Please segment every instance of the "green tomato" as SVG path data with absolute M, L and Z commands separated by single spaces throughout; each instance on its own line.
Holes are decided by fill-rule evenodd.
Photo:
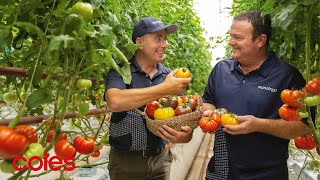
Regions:
M 14 167 L 12 166 L 12 162 L 11 162 L 7 160 L 3 160 L 0 164 L 0 171 L 4 173 L 14 173 L 15 171 Z
M 82 16 L 86 19 L 91 19 L 93 14 L 93 8 L 91 4 L 89 3 L 82 2 L 78 2 L 72 6 L 72 10 L 74 13 Z
M 111 145 L 109 143 L 109 136 L 107 134 L 105 135 L 100 139 L 100 143 L 105 146 Z
M 185 95 L 191 95 L 192 93 L 192 91 L 191 90 L 187 90 L 185 93 Z
M 320 96 L 316 95 L 312 96 L 308 96 L 304 98 L 304 103 L 309 106 L 315 106 L 319 104 L 320 104 Z
M 76 82 L 76 86 L 81 90 L 84 90 L 90 88 L 92 85 L 92 81 L 88 79 L 80 79 Z
M 309 115 L 309 113 L 305 111 L 302 111 L 298 112 L 298 113 L 301 118 L 307 118 Z
M 74 122 L 75 125 L 79 127 L 81 127 L 81 123 L 82 124 L 80 119 L 76 119 Z
M 24 153 L 23 155 L 28 161 L 31 157 L 36 156 L 42 157 L 44 153 L 44 149 L 42 145 L 38 143 L 32 143 L 29 146 L 29 147 Z M 27 162 L 20 160 L 18 161 L 18 165 L 23 165 L 27 163 Z M 32 161 L 32 164 L 36 164 L 39 162 L 37 161 Z
M 79 105 L 79 116 L 81 116 L 81 117 L 85 115 L 89 112 L 89 105 L 88 101 L 86 101 L 82 103 Z
M 18 97 L 16 93 L 12 92 L 8 92 L 3 95 L 3 100 L 7 103 L 12 103 L 17 101 L 18 99 Z

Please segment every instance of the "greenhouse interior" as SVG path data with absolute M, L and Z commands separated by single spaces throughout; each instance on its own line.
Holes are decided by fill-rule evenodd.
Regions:
M 22 179 L 123 180 L 163 179 L 178 180 L 261 180 L 265 179 L 294 180 L 320 180 L 320 0 L 134 0 L 0 0 L 0 179 L 18 180 Z

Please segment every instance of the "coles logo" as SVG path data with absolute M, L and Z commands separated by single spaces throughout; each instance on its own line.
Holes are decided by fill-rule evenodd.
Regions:
M 49 158 L 49 154 L 48 152 L 44 152 L 44 156 L 42 160 L 42 158 L 38 156 L 34 156 L 32 157 L 28 160 L 23 156 L 18 156 L 13 159 L 12 164 L 15 170 L 19 171 L 23 171 L 24 170 L 28 167 L 32 170 L 34 171 L 38 171 L 43 168 L 45 169 L 43 170 L 48 170 L 48 168 L 54 171 L 58 171 L 62 168 L 67 171 L 71 171 L 75 169 L 75 165 L 73 161 L 74 161 L 74 157 L 68 157 L 62 158 L 57 156 L 53 156 Z M 17 165 L 17 161 L 24 161 L 24 165 L 26 162 L 26 165 L 21 166 Z M 40 163 L 38 163 L 35 165 L 33 165 L 32 161 L 33 161 L 36 160 Z

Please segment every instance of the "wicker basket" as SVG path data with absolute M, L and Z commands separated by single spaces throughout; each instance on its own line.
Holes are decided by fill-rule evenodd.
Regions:
M 146 123 L 149 130 L 154 134 L 158 129 L 160 127 L 164 125 L 166 125 L 178 131 L 181 131 L 181 126 L 189 126 L 194 129 L 195 128 L 198 126 L 198 121 L 201 119 L 203 112 L 202 106 L 203 104 L 201 97 L 197 96 L 198 100 L 198 104 L 196 108 L 193 112 L 185 114 L 178 116 L 173 117 L 166 120 L 158 120 L 150 119 L 144 112 L 143 114 L 146 120 Z

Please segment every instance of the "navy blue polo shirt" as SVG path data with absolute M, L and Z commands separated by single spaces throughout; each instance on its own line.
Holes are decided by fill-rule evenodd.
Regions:
M 297 69 L 276 57 L 274 53 L 270 53 L 265 62 L 257 69 L 245 75 L 243 74 L 239 63 L 233 59 L 224 60 L 217 63 L 210 75 L 208 81 L 203 97 L 203 101 L 214 105 L 218 108 L 225 108 L 238 115 L 252 115 L 261 118 L 265 118 L 274 120 L 279 119 L 278 110 L 283 103 L 279 97 L 283 89 L 298 89 L 304 87 L 305 81 Z M 268 179 L 273 178 L 278 179 L 282 177 L 286 180 L 287 172 L 288 144 L 289 140 L 280 138 L 262 133 L 256 132 L 243 135 L 231 135 L 219 129 L 219 133 L 224 133 L 226 140 L 228 155 L 229 174 L 229 178 L 234 179 Z M 215 169 L 214 161 L 224 157 L 213 157 L 215 160 L 210 161 L 207 172 L 211 173 L 209 168 Z M 220 156 L 217 152 L 214 156 Z M 220 142 L 225 140 L 219 140 Z
M 161 138 L 154 135 L 147 129 L 145 119 L 134 108 L 133 110 L 121 112 L 113 112 L 111 117 L 110 126 L 110 136 L 109 140 L 111 147 L 112 147 L 118 150 L 127 151 L 135 151 L 147 149 L 154 149 L 162 147 L 164 144 Z M 157 64 L 157 72 L 151 79 L 140 67 L 136 60 L 132 59 L 130 65 L 132 80 L 130 85 L 126 85 L 120 75 L 116 71 L 112 70 L 108 73 L 106 80 L 106 90 L 113 88 L 121 89 L 138 88 L 144 88 L 160 84 L 164 81 L 166 76 L 172 71 L 161 64 Z M 145 106 L 138 108 L 143 112 L 144 107 Z

